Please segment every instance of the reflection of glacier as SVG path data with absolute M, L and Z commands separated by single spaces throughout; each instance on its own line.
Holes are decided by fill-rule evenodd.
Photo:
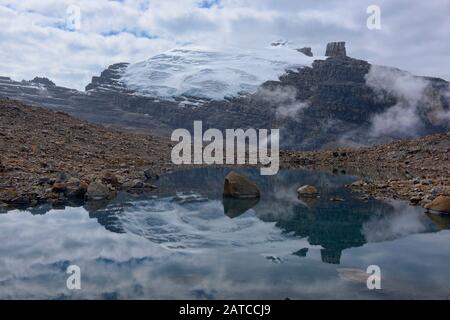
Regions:
M 262 200 L 240 215 L 225 215 L 221 195 L 223 179 L 229 169 L 200 169 L 184 173 L 180 172 L 161 178 L 159 193 L 153 197 L 121 195 L 111 203 L 90 203 L 83 208 L 67 208 L 63 210 L 51 210 L 47 207 L 32 209 L 33 213 L 16 211 L 0 216 L 0 298 L 100 298 L 104 299 L 125 298 L 230 299 L 251 298 L 349 298 L 424 297 L 445 298 L 448 294 L 446 285 L 450 280 L 448 270 L 450 263 L 450 231 L 432 232 L 438 229 L 420 210 L 400 203 L 363 202 L 341 187 L 352 178 L 307 172 L 282 172 L 275 177 L 260 177 L 257 170 L 245 171 L 262 189 Z M 395 276 L 394 281 L 386 281 L 382 284 L 393 289 L 377 293 L 359 290 L 339 278 L 335 266 L 329 263 L 341 263 L 343 267 L 364 269 L 371 264 L 380 265 L 387 278 Z M 66 267 L 71 264 L 80 265 L 82 272 L 82 291 L 73 292 L 66 289 Z M 296 198 L 295 191 L 298 184 L 313 184 L 319 187 L 321 198 L 314 202 L 302 203 Z M 344 202 L 329 201 L 330 196 L 345 198 Z M 438 225 L 443 227 L 447 225 L 441 216 Z
M 231 207 L 234 211 L 230 213 L 230 204 L 222 200 L 223 177 L 232 169 L 216 168 L 202 168 L 186 171 L 179 171 L 161 178 L 159 193 L 160 198 L 129 202 L 119 201 L 91 214 L 109 230 L 137 234 L 157 243 L 162 243 L 169 248 L 210 248 L 224 246 L 248 246 L 250 241 L 260 243 L 283 239 L 281 234 L 307 239 L 310 245 L 321 246 L 321 260 L 326 263 L 339 264 L 342 251 L 349 248 L 362 246 L 367 242 L 391 240 L 418 232 L 431 232 L 439 229 L 422 213 L 421 208 L 414 208 L 402 203 L 396 202 L 389 203 L 376 201 L 363 202 L 342 186 L 352 181 L 351 177 L 299 171 L 282 171 L 275 177 L 260 176 L 258 170 L 248 169 L 242 171 L 258 185 L 262 192 L 261 200 L 255 203 L 251 210 L 246 202 L 242 207 L 248 209 L 244 215 L 239 216 L 234 209 L 239 206 L 233 203 Z M 319 188 L 321 198 L 306 204 L 296 198 L 296 188 L 303 184 L 313 184 Z M 345 202 L 335 202 L 328 199 L 335 197 L 345 198 Z M 178 190 L 182 190 L 192 195 L 180 198 Z M 303 249 L 299 246 L 293 252 Z

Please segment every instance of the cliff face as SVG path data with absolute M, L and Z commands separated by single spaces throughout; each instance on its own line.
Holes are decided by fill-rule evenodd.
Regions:
M 396 69 L 384 67 L 379 70 L 367 62 L 346 56 L 345 43 L 332 43 L 327 46 L 327 59 L 314 61 L 311 66 L 288 71 L 276 81 L 268 81 L 262 84 L 255 93 L 219 100 L 213 100 L 192 96 L 178 96 L 168 99 L 140 95 L 127 87 L 121 78 L 127 67 L 128 63 L 119 63 L 111 66 L 93 79 L 84 92 L 59 87 L 47 81 L 29 81 L 15 82 L 8 78 L 0 78 L 0 95 L 21 100 L 29 103 L 67 112 L 80 118 L 99 123 L 136 129 L 168 136 L 175 127 L 191 129 L 194 120 L 202 120 L 205 128 L 212 127 L 220 129 L 233 128 L 281 128 L 281 144 L 285 147 L 301 149 L 317 149 L 344 143 L 369 144 L 409 136 L 416 136 L 448 131 L 450 123 L 449 98 L 449 83 L 441 79 L 416 77 Z M 399 123 L 400 129 L 380 127 L 380 123 L 393 127 Z

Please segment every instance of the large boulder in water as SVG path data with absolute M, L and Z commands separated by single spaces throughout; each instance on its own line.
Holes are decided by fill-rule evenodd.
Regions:
M 260 198 L 260 192 L 256 185 L 244 176 L 233 171 L 225 177 L 224 186 L 224 190 L 223 195 L 224 197 L 243 198 Z
M 230 218 L 234 218 L 239 216 L 246 212 L 253 207 L 259 202 L 259 198 L 235 199 L 237 198 L 224 197 L 223 199 L 224 213 Z
M 431 211 L 441 213 L 450 214 L 450 196 L 445 196 L 441 195 L 441 196 L 436 197 L 433 201 L 425 206 L 425 208 L 429 211 Z

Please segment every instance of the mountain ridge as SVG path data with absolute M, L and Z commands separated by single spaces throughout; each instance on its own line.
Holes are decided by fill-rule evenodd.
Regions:
M 121 127 L 167 136 L 176 128 L 192 129 L 193 120 L 202 120 L 205 128 L 281 128 L 281 145 L 286 148 L 308 150 L 325 148 L 336 145 L 364 145 L 384 142 L 389 140 L 448 131 L 450 127 L 450 113 L 449 108 L 450 94 L 448 82 L 439 78 L 415 76 L 395 68 L 375 66 L 366 61 L 347 57 L 344 41 L 327 46 L 329 56 L 323 59 L 312 58 L 288 47 L 300 60 L 311 59 L 311 65 L 304 64 L 297 68 L 289 68 L 276 79 L 262 82 L 250 92 L 224 97 L 218 100 L 208 97 L 182 94 L 168 97 L 141 95 L 137 89 L 128 87 L 121 77 L 131 65 L 123 62 L 111 65 L 98 76 L 94 76 L 83 92 L 57 86 L 49 83 L 15 82 L 5 77 L 0 77 L 0 96 L 8 97 L 55 110 L 63 111 L 92 122 Z M 200 71 L 205 66 L 199 63 Z M 276 48 L 285 46 L 281 42 Z M 160 55 L 158 63 L 164 60 Z M 160 82 L 155 79 L 155 87 Z

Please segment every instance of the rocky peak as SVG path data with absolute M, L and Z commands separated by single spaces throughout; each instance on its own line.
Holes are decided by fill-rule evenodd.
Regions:
M 100 76 L 93 76 L 91 83 L 86 86 L 85 90 L 87 91 L 91 90 L 108 91 L 123 91 L 124 89 L 120 79 L 124 71 L 128 67 L 129 63 L 125 63 L 121 62 L 123 63 L 118 63 L 111 65 L 105 70 L 101 72 Z
M 346 53 L 345 42 L 331 42 L 327 44 L 325 56 L 332 57 L 343 57 L 347 56 Z
M 36 77 L 30 81 L 30 83 L 35 84 L 42 85 L 47 87 L 51 86 L 55 86 L 55 83 L 53 82 L 49 79 L 45 77 Z
M 307 56 L 312 57 L 313 55 L 311 47 L 302 47 L 304 48 L 297 49 L 297 51 L 302 53 Z
M 280 46 L 284 46 L 289 43 L 288 42 L 288 41 L 280 39 L 280 40 L 273 41 L 270 45 L 276 47 Z

